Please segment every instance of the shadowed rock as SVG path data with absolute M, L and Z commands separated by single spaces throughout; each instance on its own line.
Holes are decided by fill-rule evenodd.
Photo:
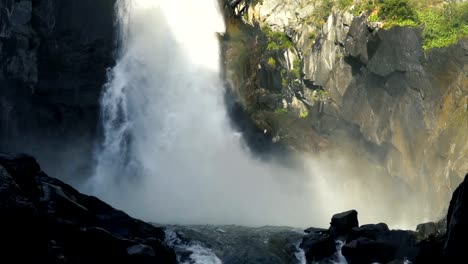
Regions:
M 468 173 L 464 180 L 455 191 L 452 197 L 447 216 L 447 239 L 444 248 L 445 256 L 450 260 L 467 260 L 466 251 L 466 240 L 468 236 Z
M 56 179 L 48 177 L 40 168 L 35 159 L 31 156 L 0 153 L 0 209 L 2 217 L 0 217 L 0 230 L 1 236 L 0 254 L 6 258 L 12 257 L 19 263 L 176 263 L 175 253 L 164 244 L 165 233 L 163 229 L 155 227 L 142 221 L 132 218 L 123 212 L 115 209 L 96 198 L 82 194 L 77 191 L 70 186 Z

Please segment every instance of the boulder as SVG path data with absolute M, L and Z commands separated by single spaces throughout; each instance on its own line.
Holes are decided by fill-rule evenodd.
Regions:
M 358 213 L 356 210 L 352 210 L 348 211 L 333 215 L 330 225 L 330 231 L 336 235 L 340 235 L 345 234 L 351 230 L 351 229 L 359 226 L 357 217 Z
M 396 247 L 388 243 L 382 241 L 378 241 L 366 238 L 359 238 L 352 241 L 343 246 L 342 253 L 350 264 L 357 263 L 372 263 L 376 262 L 381 263 L 385 263 L 394 260 L 395 258 Z
M 325 232 L 319 231 L 315 231 L 317 232 L 312 232 L 305 237 L 300 245 L 300 247 L 304 250 L 307 261 L 319 261 L 326 258 L 330 257 L 336 252 L 336 248 L 334 239 L 330 235 Z
M 378 224 L 369 224 L 358 227 L 352 228 L 348 235 L 348 239 L 349 241 L 362 237 L 370 239 L 374 239 L 374 240 L 381 236 L 382 236 L 382 234 L 390 231 L 386 223 L 380 223 Z

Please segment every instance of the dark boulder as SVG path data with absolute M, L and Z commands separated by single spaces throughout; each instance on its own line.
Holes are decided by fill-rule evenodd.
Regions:
M 319 261 L 323 259 L 331 257 L 336 251 L 335 241 L 327 232 L 318 231 L 312 232 L 305 237 L 300 245 L 300 247 L 304 250 L 307 261 Z
M 369 224 L 358 227 L 353 228 L 349 233 L 347 237 L 349 241 L 362 237 L 370 239 L 376 239 L 381 236 L 382 236 L 382 234 L 390 231 L 388 227 L 385 223 L 381 223 L 377 224 Z
M 358 212 L 355 210 L 352 210 L 333 215 L 330 225 L 330 231 L 335 235 L 342 235 L 348 233 L 351 229 L 359 226 L 358 219 Z

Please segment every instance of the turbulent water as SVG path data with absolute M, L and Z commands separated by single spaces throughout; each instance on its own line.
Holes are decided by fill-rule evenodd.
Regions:
M 197 263 L 212 264 L 222 263 L 227 264 L 256 263 L 280 264 L 289 263 L 297 263 L 306 264 L 304 253 L 298 246 L 299 242 L 304 234 L 301 230 L 287 227 L 267 227 L 252 228 L 237 226 L 205 226 L 171 226 L 167 228 L 167 240 L 171 246 L 175 246 L 176 253 L 178 253 L 180 263 Z
M 197 226 L 166 226 L 166 242 L 175 249 L 178 256 L 179 263 L 194 264 L 216 264 L 220 263 L 229 264 L 283 264 L 287 263 L 294 264 L 307 264 L 304 251 L 299 246 L 305 233 L 300 229 L 288 227 L 277 227 L 267 226 L 254 228 L 232 225 L 224 226 L 201 225 Z M 319 262 L 313 262 L 313 264 L 347 264 L 345 257 L 341 254 L 341 249 L 344 243 L 341 241 L 336 241 L 336 253 L 329 258 L 324 259 Z
M 260 161 L 247 149 L 240 134 L 231 128 L 225 105 L 223 82 L 220 78 L 221 67 L 218 35 L 224 32 L 223 18 L 215 0 L 119 0 L 116 8 L 120 33 L 117 65 L 109 72 L 109 80 L 102 98 L 103 141 L 98 150 L 96 173 L 85 189 L 112 204 L 140 218 L 153 222 L 175 224 L 230 224 L 254 226 L 273 225 L 285 225 L 301 227 L 314 226 L 327 227 L 331 214 L 353 208 L 358 209 L 361 222 L 381 222 L 412 227 L 423 219 L 415 217 L 421 215 L 411 198 L 411 193 L 395 184 L 392 179 L 378 179 L 379 168 L 372 171 L 344 158 L 331 157 L 298 157 L 295 167 L 286 167 L 270 162 Z

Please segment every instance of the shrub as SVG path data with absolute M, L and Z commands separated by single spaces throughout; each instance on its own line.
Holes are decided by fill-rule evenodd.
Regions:
M 380 18 L 384 20 L 403 21 L 417 21 L 417 15 L 414 7 L 410 4 L 408 0 L 385 0 L 381 5 L 378 14 Z
M 340 9 L 345 9 L 349 7 L 353 4 L 353 0 L 338 0 L 338 5 Z
M 452 5 L 447 5 L 443 8 L 434 7 L 424 10 L 419 13 L 419 19 L 423 27 L 424 49 L 428 50 L 432 48 L 436 48 L 445 47 L 455 43 L 462 38 L 468 36 L 468 2 Z
M 302 118 L 307 118 L 309 114 L 307 111 L 305 112 L 300 113 L 299 117 Z
M 357 16 L 364 12 L 369 12 L 373 11 L 376 7 L 376 0 L 362 0 L 357 4 L 356 4 L 353 10 L 353 14 Z
M 290 49 L 294 47 L 293 43 L 289 37 L 283 32 L 273 31 L 270 27 L 266 26 L 262 29 L 265 34 L 267 38 L 267 50 L 272 51 L 277 51 L 285 49 Z
M 287 114 L 288 112 L 289 111 L 285 108 L 277 108 L 276 110 L 275 108 L 275 113 L 278 114 Z
M 301 77 L 301 60 L 299 59 L 295 59 L 293 63 L 293 67 L 291 71 L 291 74 L 293 79 L 297 79 Z

